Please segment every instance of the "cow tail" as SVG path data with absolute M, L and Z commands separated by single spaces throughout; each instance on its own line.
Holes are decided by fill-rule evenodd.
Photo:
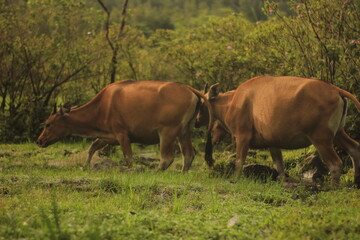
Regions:
M 339 93 L 341 97 L 345 97 L 349 99 L 353 102 L 357 109 L 360 114 L 360 103 L 356 98 L 355 96 L 348 92 L 342 89 L 336 87 L 339 91 Z
M 214 119 L 213 112 L 211 105 L 207 98 L 199 91 L 189 86 L 188 86 L 193 93 L 200 98 L 201 98 L 204 100 L 204 104 L 205 104 L 208 110 L 209 116 L 209 122 L 208 127 L 206 144 L 205 149 L 205 160 L 208 166 L 211 167 L 213 166 L 214 162 L 214 160 L 212 154 L 213 154 L 212 137 L 211 131 L 213 127 L 214 123 Z
M 213 149 L 211 133 L 211 129 L 210 132 L 208 129 L 207 136 L 207 137 L 205 149 L 205 160 L 207 164 L 209 167 L 213 167 L 214 163 L 214 160 L 212 155 Z

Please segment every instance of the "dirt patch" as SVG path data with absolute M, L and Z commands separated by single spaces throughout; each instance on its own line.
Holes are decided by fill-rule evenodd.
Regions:
M 292 194 L 291 198 L 294 200 L 300 200 L 304 201 L 311 197 L 316 197 L 317 194 L 321 192 L 325 192 L 329 190 L 329 189 L 318 184 L 312 183 L 314 182 L 303 181 L 299 181 L 297 182 L 284 182 L 283 184 L 284 188 L 288 190 Z
M 135 156 L 133 159 L 133 167 L 130 169 L 122 164 L 122 160 L 120 164 L 115 162 L 108 158 L 103 156 L 96 153 L 93 157 L 91 161 L 90 168 L 91 170 L 100 171 L 104 171 L 116 169 L 121 172 L 126 172 L 130 171 L 139 172 L 145 171 L 147 169 L 155 169 L 158 165 L 160 160 L 157 158 L 149 157 L 147 156 L 152 156 L 155 154 L 151 153 L 142 154 L 137 157 Z M 47 166 L 58 167 L 81 167 L 81 168 L 85 167 L 88 155 L 87 151 L 80 152 L 73 154 L 68 151 L 64 152 L 64 154 L 68 158 L 61 160 L 52 160 L 47 162 Z
M 49 166 L 66 167 L 80 167 L 85 166 L 88 154 L 87 151 L 83 151 L 78 153 L 69 155 L 69 154 L 65 154 L 63 155 L 68 155 L 70 156 L 69 157 L 63 160 L 52 160 L 47 163 Z M 95 156 L 94 154 L 93 161 L 94 163 L 100 159 L 97 155 Z
M 250 178 L 256 179 L 262 181 L 272 180 L 276 180 L 278 176 L 278 172 L 273 168 L 265 165 L 257 164 L 246 164 L 248 165 L 244 165 L 243 172 L 244 176 Z M 215 176 L 230 177 L 234 174 L 235 168 L 235 159 L 229 159 L 231 160 L 223 161 L 216 161 L 214 167 L 213 167 L 211 175 Z
M 12 155 L 8 152 L 1 152 L 0 154 L 0 158 L 7 158 L 11 156 Z
M 329 171 L 318 155 L 310 155 L 302 161 L 299 163 L 300 170 L 299 170 L 302 175 L 302 178 L 311 181 L 315 183 L 318 182 L 323 182 L 324 178 L 324 176 L 328 175 Z
M 44 180 L 37 183 L 38 186 L 42 188 L 48 189 L 61 187 L 65 187 L 65 188 L 74 190 L 80 192 L 91 192 L 93 189 L 90 179 L 81 178 L 79 179 L 66 179 L 62 180 L 52 179 L 44 179 Z
M 100 159 L 95 159 L 97 160 L 91 163 L 91 168 L 92 170 L 101 171 L 106 171 L 106 170 L 119 168 L 119 165 L 110 159 L 104 158 L 105 159 L 99 158 Z
M 49 161 L 48 164 L 49 166 L 64 167 L 85 167 L 88 155 L 88 151 L 79 152 L 74 154 L 70 154 L 69 151 L 65 151 L 63 155 L 68 156 L 66 159 L 62 160 Z M 106 170 L 118 167 L 118 164 L 117 164 L 113 161 L 107 158 L 103 158 L 98 155 L 99 154 L 94 154 L 94 155 L 91 162 L 90 167 L 93 170 Z
M 245 165 L 243 171 L 245 177 L 247 177 L 257 179 L 263 182 L 264 182 L 270 179 L 271 180 L 276 181 L 279 174 L 278 173 L 274 168 L 268 166 L 257 164 L 248 164 L 250 165 Z
M 10 189 L 8 187 L 0 185 L 0 195 L 8 195 L 10 193 Z
M 154 169 L 158 167 L 160 160 L 159 158 L 154 158 L 142 156 L 139 157 L 134 159 L 135 164 L 143 165 L 144 166 L 150 169 Z

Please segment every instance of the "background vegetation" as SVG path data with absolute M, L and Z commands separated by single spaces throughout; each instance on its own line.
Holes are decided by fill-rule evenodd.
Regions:
M 97 0 L 0 0 L 0 144 L 0 171 L 0 239 L 269 239 L 358 239 L 360 234 L 359 191 L 352 188 L 353 170 L 346 165 L 339 189 L 329 190 L 326 185 L 306 184 L 283 185 L 277 182 L 242 179 L 236 184 L 231 184 L 225 175 L 206 169 L 203 159 L 203 145 L 198 138 L 194 138 L 197 155 L 189 174 L 180 174 L 181 162 L 179 155 L 169 170 L 163 173 L 156 173 L 152 170 L 157 164 L 156 160 L 142 159 L 140 154 L 159 156 L 157 146 L 144 149 L 134 146 L 136 164 L 131 170 L 121 167 L 121 152 L 116 152 L 110 156 L 111 160 L 94 164 L 92 170 L 83 170 L 88 142 L 58 143 L 42 150 L 32 143 L 41 129 L 39 124 L 47 118 L 53 104 L 70 101 L 75 105 L 84 104 L 111 81 L 113 51 L 106 37 L 106 13 Z M 205 83 L 220 83 L 223 91 L 234 89 L 239 83 L 258 75 L 289 75 L 319 78 L 349 91 L 360 99 L 360 2 L 356 0 L 300 0 L 296 1 L 230 0 L 129 0 L 125 27 L 118 41 L 116 40 L 121 24 L 123 0 L 102 0 L 109 12 L 109 39 L 118 51 L 115 80 L 131 78 L 138 80 L 166 80 L 182 82 L 202 90 Z M 297 181 L 301 176 L 299 161 L 313 152 L 313 148 L 284 153 L 286 172 Z M 218 169 L 227 171 L 232 154 L 224 146 L 214 148 Z M 352 137 L 360 139 L 360 122 L 359 115 L 352 106 L 349 112 L 348 128 Z M 269 165 L 269 153 L 258 151 L 250 155 L 247 162 Z
M 318 78 L 335 84 L 360 97 L 360 35 L 358 27 L 360 23 L 360 2 L 352 0 L 308 0 L 271 2 L 259 0 L 176 0 L 134 0 L 129 2 L 124 33 L 116 45 L 119 49 L 116 80 L 130 78 L 138 80 L 166 80 L 183 82 L 201 89 L 206 82 L 211 83 L 220 82 L 223 90 L 233 89 L 241 82 L 252 77 L 265 74 L 276 75 L 289 75 Z M 106 14 L 97 1 L 73 0 L 0 0 L 0 108 L 0 142 L 16 142 L 33 139 L 38 135 L 40 123 L 48 116 L 49 108 L 55 103 L 70 101 L 74 104 L 80 105 L 91 99 L 99 90 L 110 82 L 110 64 L 112 53 L 105 36 L 105 26 Z M 103 1 L 110 13 L 110 40 L 115 40 L 121 19 L 122 1 Z M 355 138 L 359 136 L 360 131 L 358 114 L 351 113 L 349 124 Z

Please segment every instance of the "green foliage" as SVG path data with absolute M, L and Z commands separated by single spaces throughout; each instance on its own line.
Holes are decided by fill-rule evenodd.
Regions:
M 90 74 L 89 64 L 99 58 L 96 52 L 88 48 L 89 44 L 96 46 L 91 37 L 87 36 L 87 31 L 94 27 L 96 21 L 88 17 L 95 13 L 84 8 L 82 1 L 28 1 L 26 6 L 19 6 L 15 4 L 1 5 L 1 12 L 0 19 L 2 31 L 1 40 L 2 44 L 0 49 L 1 59 L 1 83 L 0 87 L 1 97 L 1 116 L 4 120 L 1 124 L 1 141 L 17 141 L 21 136 L 32 138 L 38 134 L 39 123 L 47 116 L 46 107 L 55 102 L 62 86 L 71 81 L 79 81 Z
M 248 64 L 249 59 L 243 57 L 240 53 L 244 52 L 244 36 L 254 27 L 246 19 L 239 15 L 235 15 L 225 18 L 214 18 L 207 24 L 193 30 L 165 31 L 160 31 L 154 36 L 159 42 L 160 48 L 168 62 L 173 64 L 184 76 L 184 82 L 201 89 L 204 82 L 214 83 L 217 82 L 222 82 L 227 89 L 235 88 L 238 84 L 238 76 L 249 75 L 245 66 Z
M 295 17 L 283 17 L 275 11 L 268 14 L 275 14 L 282 23 L 285 31 L 282 37 L 289 36 L 293 44 L 293 48 L 297 49 L 295 56 L 296 59 L 303 59 L 298 68 L 304 70 L 304 75 L 318 78 L 341 86 L 351 91 L 357 93 L 358 89 L 353 85 L 360 80 L 360 73 L 358 68 L 359 64 L 360 45 L 358 41 L 359 33 L 355 26 L 359 24 L 358 14 L 360 6 L 356 1 L 333 1 L 323 0 L 319 1 L 309 0 L 305 0 L 300 3 L 292 2 L 293 11 L 297 13 Z
M 288 75 L 318 78 L 336 85 L 360 97 L 360 41 L 358 28 L 360 5 L 358 1 L 303 0 L 299 1 L 273 1 L 225 0 L 221 1 L 207 0 L 176 0 L 139 0 L 130 2 L 126 26 L 119 45 L 116 80 L 126 79 L 145 80 L 151 79 L 183 82 L 199 89 L 206 83 L 220 83 L 223 91 L 234 89 L 244 80 L 261 75 Z M 63 103 L 70 100 L 74 105 L 80 105 L 85 103 L 110 82 L 110 65 L 112 53 L 106 42 L 105 17 L 98 1 L 70 0 L 52 1 L 39 0 L 35 1 L 6 1 L 0 5 L 0 42 L 0 142 L 17 142 L 36 138 L 40 130 L 39 124 L 47 117 L 53 103 Z M 114 39 L 121 19 L 121 1 L 104 1 L 111 12 L 110 39 Z M 359 116 L 354 108 L 349 108 L 349 127 L 356 139 L 359 135 Z
M 46 237 L 50 239 L 58 239 L 60 240 L 71 239 L 70 234 L 62 229 L 60 216 L 61 212 L 59 208 L 55 193 L 54 191 L 51 196 L 51 204 L 50 211 L 48 214 L 46 208 L 40 210 L 40 214 L 42 222 L 48 234 Z

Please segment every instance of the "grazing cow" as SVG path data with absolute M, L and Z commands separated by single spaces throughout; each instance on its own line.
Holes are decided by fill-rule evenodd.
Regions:
M 343 148 L 352 158 L 354 170 L 354 182 L 360 189 L 360 144 L 348 136 L 344 129 L 347 107 L 347 98 L 352 101 L 360 113 L 360 103 L 353 95 L 333 85 L 319 80 L 294 77 L 283 77 L 261 76 L 249 80 L 240 85 L 233 94 L 219 94 L 218 85 L 213 85 L 206 95 L 211 103 L 214 113 L 214 117 L 235 137 L 236 147 L 236 177 L 240 178 L 245 159 L 249 148 L 269 148 L 272 158 L 281 177 L 284 177 L 284 169 L 281 149 L 294 149 L 303 148 L 313 144 L 324 162 L 330 169 L 333 184 L 337 185 L 340 179 L 342 163 L 334 149 L 333 144 Z M 202 106 L 198 118 L 199 124 L 206 122 L 207 114 L 203 112 L 206 107 Z
M 70 105 L 62 107 L 57 111 L 55 106 L 54 111 L 46 121 L 44 129 L 36 143 L 41 147 L 46 147 L 56 142 L 62 137 L 69 134 L 93 138 L 99 138 L 98 144 L 119 144 L 122 149 L 125 161 L 130 168 L 132 164 L 132 156 L 131 143 L 154 144 L 160 143 L 160 160 L 159 170 L 166 170 L 174 159 L 174 143 L 178 139 L 184 159 L 183 171 L 188 171 L 195 155 L 191 140 L 192 129 L 195 122 L 200 103 L 200 98 L 204 99 L 209 109 L 210 119 L 208 138 L 211 138 L 210 130 L 212 126 L 212 113 L 211 106 L 202 93 L 186 85 L 173 82 L 147 81 L 139 81 L 125 80 L 110 84 L 103 89 L 88 103 L 80 107 L 71 109 Z

